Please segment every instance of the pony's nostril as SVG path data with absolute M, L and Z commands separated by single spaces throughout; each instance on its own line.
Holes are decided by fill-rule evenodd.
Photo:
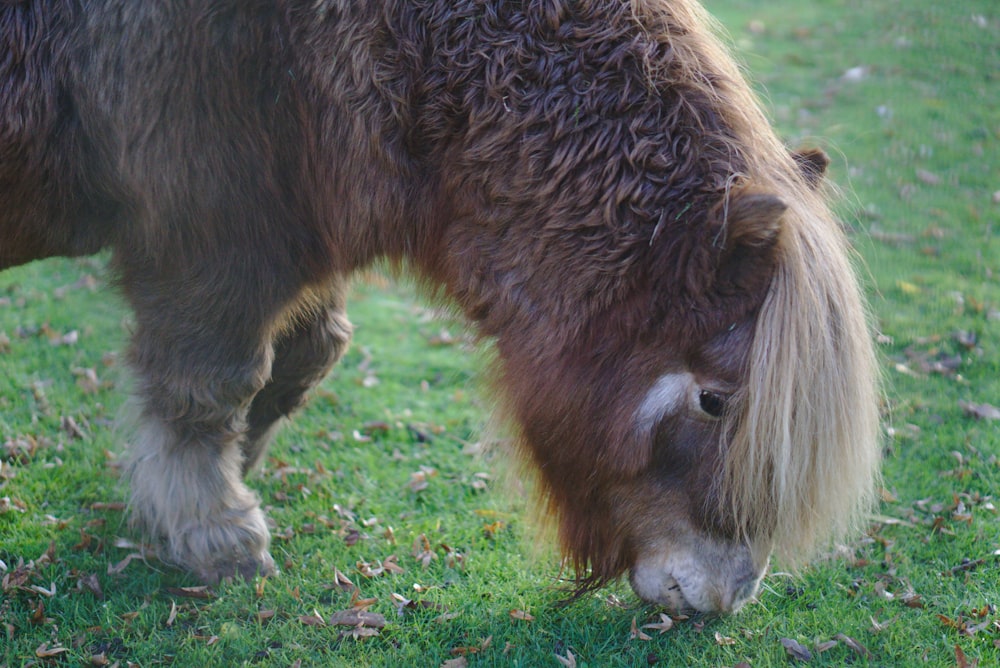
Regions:
M 751 574 L 734 583 L 733 589 L 723 602 L 723 611 L 735 611 L 755 596 L 758 590 L 760 580 L 760 576 L 755 574 Z

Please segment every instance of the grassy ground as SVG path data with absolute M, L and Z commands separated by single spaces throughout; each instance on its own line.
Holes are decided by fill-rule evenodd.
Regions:
M 766 95 L 776 123 L 790 144 L 820 143 L 835 157 L 831 178 L 843 187 L 843 213 L 867 267 L 869 290 L 881 334 L 888 395 L 884 502 L 867 535 L 795 578 L 776 571 L 767 578 L 759 602 L 728 618 L 687 620 L 638 638 L 632 628 L 660 620 L 658 609 L 639 604 L 625 585 L 608 588 L 567 607 L 558 607 L 558 557 L 535 544 L 520 492 L 505 490 L 497 463 L 474 451 L 489 408 L 476 392 L 483 354 L 471 349 L 461 327 L 423 308 L 408 288 L 361 281 L 352 304 L 357 343 L 300 417 L 281 434 L 266 465 L 252 480 L 273 520 L 279 578 L 199 590 L 190 578 L 141 558 L 124 525 L 117 465 L 122 443 L 112 427 L 127 383 L 120 359 L 128 316 L 108 288 L 100 260 L 47 261 L 0 275 L 0 666 L 40 664 L 434 666 L 445 664 L 537 666 L 786 665 L 803 648 L 811 653 L 807 666 L 1000 666 L 1000 493 L 1000 420 L 972 416 L 1000 403 L 1000 14 L 994 0 L 910 0 L 714 1 L 708 6 L 724 23 Z M 332 622 L 353 603 L 348 578 L 386 621 L 378 636 Z

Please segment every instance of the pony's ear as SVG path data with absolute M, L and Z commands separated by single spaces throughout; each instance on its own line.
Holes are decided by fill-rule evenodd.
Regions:
M 725 209 L 725 239 L 724 254 L 730 254 L 741 247 L 757 249 L 770 248 L 776 241 L 781 229 L 781 217 L 788 207 L 783 201 L 771 193 L 751 190 L 742 190 L 731 195 Z
M 764 289 L 770 280 L 775 260 L 775 254 L 782 227 L 782 217 L 788 207 L 781 199 L 771 193 L 749 189 L 744 189 L 731 194 L 726 209 L 723 235 L 724 241 L 718 260 L 715 288 L 717 292 L 724 294 L 756 294 Z
M 815 188 L 820 184 L 830 162 L 829 158 L 825 152 L 817 148 L 810 148 L 806 149 L 802 149 L 792 152 L 792 156 L 805 180 L 810 187 Z

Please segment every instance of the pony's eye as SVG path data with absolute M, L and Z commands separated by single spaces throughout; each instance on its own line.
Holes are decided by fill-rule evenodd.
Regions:
M 702 411 L 712 417 L 717 418 L 722 416 L 725 406 L 725 397 L 720 394 L 706 390 L 702 390 L 699 394 L 699 404 Z

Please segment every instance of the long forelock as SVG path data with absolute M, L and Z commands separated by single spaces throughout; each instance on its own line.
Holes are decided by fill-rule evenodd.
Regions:
M 879 382 L 868 318 L 848 244 L 823 195 L 808 184 L 773 131 L 737 62 L 718 35 L 720 26 L 696 3 L 683 0 L 631 0 L 632 13 L 656 38 L 669 39 L 675 59 L 722 116 L 731 132 L 729 152 L 744 159 L 747 172 L 737 175 L 763 188 L 771 188 L 789 207 L 783 217 L 778 260 L 766 298 L 758 311 L 745 390 L 733 400 L 719 492 L 727 514 L 753 539 L 772 542 L 776 552 L 789 566 L 805 561 L 824 541 L 853 532 L 873 504 L 879 458 Z
M 740 527 L 758 527 L 769 534 L 778 555 L 791 565 L 805 561 L 824 542 L 854 532 L 874 502 L 879 454 L 878 380 L 868 318 L 843 236 L 820 198 L 801 190 L 786 216 L 782 253 L 769 293 L 759 313 L 751 350 L 747 384 L 735 412 L 724 465 L 723 492 Z

